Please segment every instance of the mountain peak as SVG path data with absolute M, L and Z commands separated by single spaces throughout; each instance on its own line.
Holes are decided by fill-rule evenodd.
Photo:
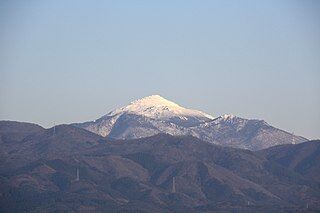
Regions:
M 236 117 L 237 116 L 235 116 L 231 114 L 225 114 L 220 117 L 224 120 L 232 119 Z
M 213 117 L 200 111 L 196 110 L 189 109 L 182 107 L 175 103 L 166 99 L 159 95 L 152 95 L 133 101 L 128 105 L 124 107 L 115 110 L 107 114 L 108 117 L 118 115 L 125 113 L 140 115 L 154 119 L 159 120 L 167 121 L 173 118 L 177 117 L 184 120 L 188 120 L 188 118 L 193 117 L 205 121 L 212 120 Z
M 134 101 L 123 107 L 114 110 L 96 120 L 78 124 L 75 125 L 105 137 L 117 139 L 130 139 L 148 137 L 160 133 L 165 133 L 175 135 L 191 135 L 208 142 L 222 145 L 255 150 L 266 148 L 275 145 L 291 143 L 294 136 L 294 141 L 298 143 L 307 140 L 273 127 L 262 120 L 251 119 L 247 119 L 228 114 L 223 115 L 216 118 L 200 111 L 186 108 L 166 99 L 159 95 L 152 95 Z
M 147 96 L 143 98 L 134 101 L 129 105 L 136 105 L 151 106 L 173 106 L 178 107 L 179 105 L 173 102 L 166 99 L 159 95 L 150 95 L 152 96 Z

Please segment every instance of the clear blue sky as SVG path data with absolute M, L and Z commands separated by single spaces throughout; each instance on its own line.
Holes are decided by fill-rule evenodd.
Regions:
M 320 138 L 320 1 L 281 0 L 259 1 L 204 1 L 171 0 L 151 1 L 134 0 L 126 1 L 67 1 L 31 0 L 27 1 L 3 0 L 0 4 L 0 119 L 4 119 L 35 122 L 47 127 L 52 126 L 54 121 L 58 123 L 78 122 L 95 119 L 116 107 L 124 105 L 132 100 L 153 94 L 158 94 L 183 106 L 198 109 L 216 116 L 227 113 L 247 118 L 263 119 L 277 127 L 310 138 Z

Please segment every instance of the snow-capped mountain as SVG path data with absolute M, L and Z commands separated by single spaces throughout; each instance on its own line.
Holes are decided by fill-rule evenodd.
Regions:
M 146 137 L 161 133 L 167 133 L 173 135 L 191 135 L 209 142 L 221 145 L 253 150 L 257 150 L 280 144 L 299 143 L 307 139 L 289 133 L 271 126 L 262 120 L 250 120 L 231 115 L 224 115 L 216 118 L 203 112 L 185 108 L 158 95 L 153 95 L 132 102 L 128 105 L 112 111 L 96 120 L 83 123 L 72 124 L 85 129 L 105 137 L 116 139 L 130 139 Z
M 118 126 L 123 123 L 123 127 L 120 129 L 127 127 L 136 129 L 129 138 L 138 138 L 153 135 L 163 131 L 173 133 L 168 129 L 175 129 L 179 127 L 190 127 L 198 125 L 202 123 L 210 121 L 214 119 L 213 117 L 200 111 L 196 110 L 187 109 L 158 95 L 152 95 L 132 102 L 128 105 L 110 112 L 97 120 L 76 125 L 103 136 L 108 136 L 111 132 L 113 136 L 115 132 L 120 132 L 112 127 Z M 124 139 L 129 137 L 115 135 L 115 138 L 120 138 Z M 131 125 L 127 124 L 131 123 Z
M 233 115 L 224 115 L 215 119 L 211 122 L 207 122 L 191 128 L 189 130 L 190 134 L 196 137 L 206 141 L 221 145 L 247 149 L 254 150 L 258 150 L 281 144 L 294 144 L 303 142 L 308 140 L 302 137 L 297 136 L 282 130 L 274 127 L 265 122 L 264 120 L 248 119 L 241 118 Z
M 196 110 L 187 109 L 158 95 L 152 95 L 132 102 L 132 103 L 127 106 L 115 110 L 107 114 L 107 116 L 115 116 L 120 114 L 129 113 L 146 116 L 146 117 L 158 120 L 162 120 L 175 122 L 177 118 L 179 123 L 181 121 L 185 124 L 195 122 L 201 122 L 211 120 L 213 119 L 213 117 L 200 111 Z

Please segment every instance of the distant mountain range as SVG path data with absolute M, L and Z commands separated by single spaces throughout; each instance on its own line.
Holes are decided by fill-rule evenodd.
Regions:
M 60 125 L 50 129 L 46 129 L 34 124 L 5 121 L 0 121 L 0 212 L 308 212 L 316 212 L 320 210 L 320 141 L 311 141 L 294 145 L 290 144 L 277 146 L 255 152 L 247 150 L 216 145 L 192 136 L 174 136 L 162 133 L 149 137 L 127 140 L 113 140 L 71 125 Z M 216 122 L 227 129 L 239 125 L 238 118 L 221 117 L 208 123 Z M 256 125 L 269 126 L 261 121 L 248 121 L 241 130 L 248 134 L 245 129 Z M 205 124 L 207 116 L 199 117 L 191 122 Z M 180 125 L 189 126 L 185 123 Z
M 262 120 L 250 120 L 231 115 L 225 115 L 215 118 L 203 112 L 184 108 L 159 96 L 155 95 L 135 101 L 127 106 L 117 109 L 94 121 L 67 125 L 60 125 L 47 129 L 35 124 L 11 121 L 0 121 L 0 212 L 294 212 L 320 212 L 320 140 L 308 141 L 304 137 L 297 136 L 271 126 Z
M 110 139 L 134 139 L 146 137 L 161 133 L 165 133 L 173 135 L 188 135 L 193 136 L 205 141 L 219 145 L 252 150 L 258 150 L 281 144 L 301 143 L 308 140 L 306 138 L 300 137 L 274 127 L 262 120 L 250 120 L 231 115 L 225 115 L 215 118 L 212 116 L 197 110 L 186 109 L 158 95 L 153 95 L 135 101 L 124 107 L 114 110 L 94 121 L 72 124 L 75 126 L 82 128 Z

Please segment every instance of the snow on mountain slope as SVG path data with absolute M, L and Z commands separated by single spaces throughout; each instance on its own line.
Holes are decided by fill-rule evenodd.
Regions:
M 296 143 L 300 143 L 306 141 L 307 139 L 292 134 L 274 127 L 262 120 L 250 119 L 246 119 L 242 118 L 232 115 L 224 115 L 217 118 L 210 122 L 205 123 L 188 129 L 190 134 L 205 141 L 208 141 L 217 144 L 225 146 L 229 146 L 237 148 L 241 148 L 253 150 L 257 150 L 262 149 L 273 146 L 283 144 Z
M 232 115 L 225 115 L 215 118 L 207 114 L 197 110 L 186 109 L 173 102 L 169 101 L 158 95 L 153 95 L 132 102 L 128 105 L 110 112 L 97 120 L 83 123 L 73 124 L 74 125 L 106 137 L 117 139 L 130 139 L 146 137 L 161 133 L 165 133 L 173 135 L 191 135 L 208 142 L 225 146 L 229 146 L 253 150 L 257 150 L 280 144 L 286 144 L 294 142 L 298 143 L 308 140 L 271 126 L 262 120 L 251 120 L 242 118 Z
M 173 121 L 177 118 L 183 121 L 191 121 L 188 119 L 195 119 L 198 121 L 208 121 L 214 119 L 213 117 L 200 111 L 188 109 L 184 108 L 173 102 L 169 101 L 158 95 L 152 95 L 132 102 L 127 106 L 115 110 L 107 114 L 108 117 L 112 116 L 116 116 L 123 113 L 141 115 L 152 119 L 168 121 Z
M 115 130 L 113 127 L 119 126 L 119 122 L 123 123 L 126 119 L 128 123 L 128 117 L 132 117 L 135 116 L 135 120 L 134 125 L 125 125 L 119 129 L 125 129 L 128 131 L 128 127 L 137 129 L 135 133 L 131 133 L 128 135 L 135 135 L 141 137 L 153 135 L 164 131 L 169 133 L 174 132 L 180 132 L 178 126 L 187 127 L 195 126 L 205 122 L 211 121 L 215 118 L 212 116 L 197 110 L 187 109 L 162 97 L 158 95 L 152 95 L 132 102 L 128 105 L 110 112 L 97 120 L 80 124 L 75 124 L 75 125 L 106 137 L 110 132 L 118 132 L 116 138 L 125 138 L 119 136 L 120 130 Z M 140 123 L 143 127 L 139 127 Z M 131 124 L 133 121 L 131 118 Z

